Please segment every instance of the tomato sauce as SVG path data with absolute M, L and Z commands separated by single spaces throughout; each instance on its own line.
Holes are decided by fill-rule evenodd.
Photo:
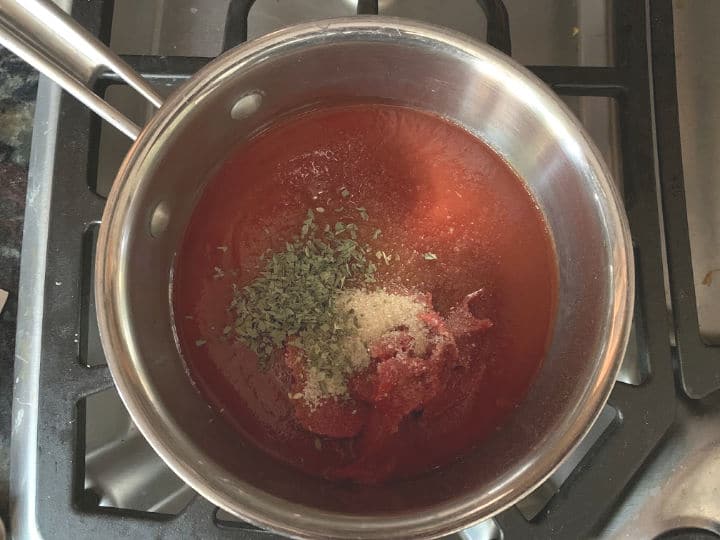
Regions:
M 418 474 L 463 456 L 490 434 L 524 398 L 543 360 L 555 314 L 557 271 L 554 248 L 542 215 L 521 180 L 503 160 L 480 140 L 447 120 L 416 110 L 386 105 L 368 104 L 333 107 L 299 114 L 274 125 L 237 148 L 210 181 L 196 207 L 177 258 L 173 289 L 173 307 L 180 346 L 189 371 L 201 394 L 247 438 L 282 461 L 314 475 L 372 482 Z M 370 454 L 361 456 L 363 436 L 340 438 L 319 436 L 304 429 L 296 417 L 291 397 L 292 377 L 282 360 L 262 370 L 254 354 L 222 331 L 234 322 L 230 306 L 234 286 L 250 283 L 264 268 L 259 256 L 268 248 L 279 252 L 299 229 L 309 208 L 323 208 L 316 216 L 319 225 L 340 220 L 362 224 L 358 207 L 368 212 L 367 230 L 381 229 L 380 237 L 370 240 L 361 228 L 361 241 L 371 241 L 373 248 L 398 256 L 389 264 L 378 264 L 377 286 L 400 287 L 431 296 L 433 309 L 445 318 L 473 292 L 472 317 L 490 321 L 477 341 L 457 344 L 467 367 L 450 373 L 445 390 L 409 415 Z M 361 473 L 348 475 L 360 458 Z

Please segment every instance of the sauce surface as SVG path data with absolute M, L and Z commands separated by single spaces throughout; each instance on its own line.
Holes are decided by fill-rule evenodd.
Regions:
M 425 404 L 421 414 L 410 414 L 364 465 L 370 481 L 415 475 L 465 455 L 497 427 L 525 395 L 542 362 L 555 314 L 557 267 L 552 243 L 542 215 L 520 179 L 496 153 L 462 128 L 425 112 L 385 105 L 354 105 L 323 109 L 289 118 L 238 147 L 207 185 L 188 226 L 175 269 L 173 306 L 180 346 L 192 378 L 205 398 L 246 437 L 279 459 L 314 475 L 330 477 L 357 461 L 357 439 L 321 437 L 304 429 L 297 421 L 289 393 L 291 382 L 284 362 L 274 362 L 266 369 L 260 368 L 254 354 L 222 331 L 233 323 L 234 315 L 228 308 L 233 298 L 233 283 L 241 287 L 252 281 L 264 269 L 259 257 L 268 249 L 280 252 L 302 224 L 308 209 L 323 208 L 316 216 L 320 224 L 340 219 L 359 221 L 357 207 L 366 209 L 369 227 L 383 232 L 371 245 L 397 257 L 389 264 L 378 263 L 376 286 L 405 289 L 431 295 L 433 310 L 445 317 L 471 293 L 482 290 L 472 315 L 493 321 L 476 346 L 470 368 L 450 376 L 446 393 Z

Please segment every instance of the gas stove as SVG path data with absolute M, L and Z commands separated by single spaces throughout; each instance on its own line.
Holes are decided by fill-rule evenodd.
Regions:
M 720 533 L 720 261 L 716 242 L 720 224 L 720 182 L 706 182 L 719 166 L 715 141 L 720 111 L 720 70 L 711 53 L 720 48 L 720 5 L 709 1 L 635 0 L 449 0 L 214 0 L 57 1 L 85 26 L 103 39 L 165 95 L 221 51 L 288 24 L 359 13 L 404 16 L 449 27 L 486 42 L 526 65 L 560 95 L 585 126 L 610 165 L 624 198 L 635 248 L 637 291 L 632 339 L 611 398 L 588 436 L 549 480 L 516 506 L 452 537 L 468 539 L 709 537 Z M 164 465 L 135 428 L 113 387 L 99 341 L 92 284 L 95 241 L 105 199 L 129 141 L 45 78 L 38 91 L 22 257 L 11 458 L 11 530 L 14 538 L 269 538 L 273 535 L 242 522 L 199 497 Z M 100 76 L 95 90 L 140 125 L 150 116 L 149 107 L 112 76 Z

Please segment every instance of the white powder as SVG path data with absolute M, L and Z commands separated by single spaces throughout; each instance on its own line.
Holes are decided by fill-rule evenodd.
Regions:
M 424 323 L 420 320 L 419 315 L 428 311 L 428 307 L 413 296 L 394 294 L 382 290 L 370 291 L 354 290 L 343 292 L 337 303 L 341 308 L 352 310 L 357 318 L 358 324 L 358 337 L 365 349 L 365 354 L 370 343 L 385 334 L 401 327 L 407 328 L 409 335 L 414 338 L 414 349 L 416 355 L 421 356 L 425 354 L 428 344 L 427 328 Z
M 302 395 L 305 401 L 314 408 L 323 398 L 335 398 L 347 395 L 347 385 L 346 374 L 337 371 L 330 376 L 314 367 L 309 367 L 306 374 L 306 380 Z
M 371 343 L 382 336 L 401 327 L 407 328 L 408 333 L 414 340 L 414 350 L 416 355 L 421 356 L 426 353 L 429 338 L 427 328 L 418 316 L 428 310 L 428 306 L 412 296 L 395 294 L 380 290 L 375 291 L 349 290 L 343 292 L 337 300 L 337 307 L 342 310 L 352 310 L 358 321 L 358 334 L 347 340 L 344 346 L 350 360 L 350 365 L 331 374 L 324 373 L 313 367 L 308 368 L 302 395 L 305 401 L 314 408 L 323 398 L 337 398 L 347 394 L 347 380 L 349 376 L 367 367 L 370 361 L 368 348 Z

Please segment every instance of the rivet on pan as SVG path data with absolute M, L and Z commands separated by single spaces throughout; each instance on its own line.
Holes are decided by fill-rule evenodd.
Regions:
M 260 107 L 262 100 L 262 95 L 258 92 L 253 92 L 248 94 L 247 94 L 236 101 L 231 110 L 230 113 L 232 119 L 237 120 L 245 118 L 255 113 Z
M 164 200 L 158 203 L 153 211 L 150 221 L 150 235 L 157 239 L 161 234 L 165 232 L 169 224 L 170 216 L 169 206 Z

